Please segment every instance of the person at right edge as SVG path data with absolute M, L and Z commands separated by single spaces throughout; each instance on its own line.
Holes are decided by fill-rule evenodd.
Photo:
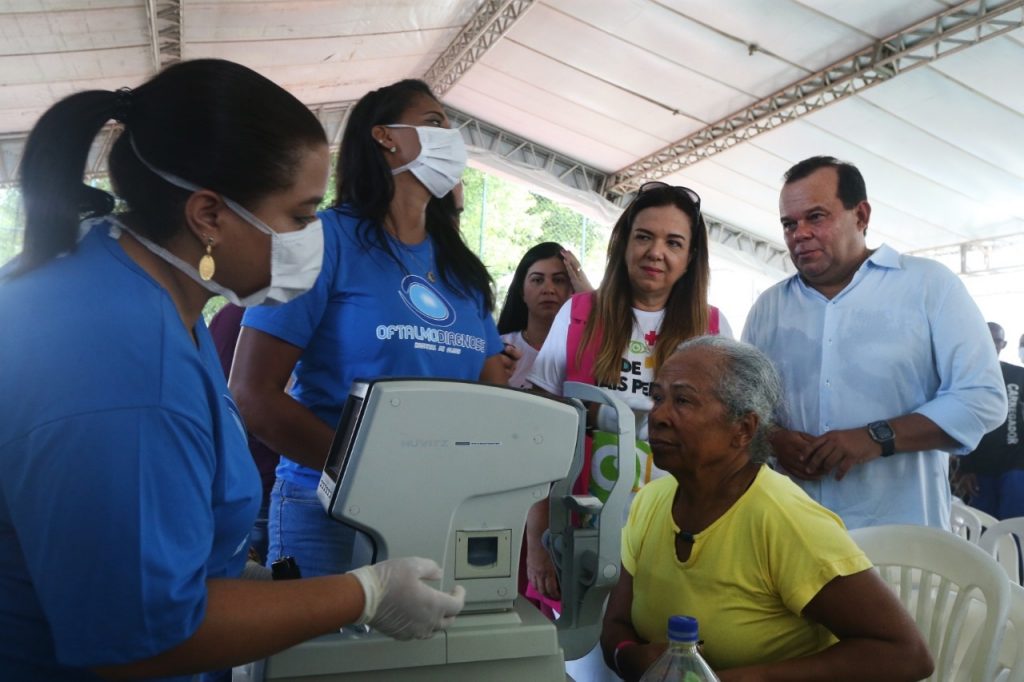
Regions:
M 1006 417 L 1006 395 L 985 322 L 962 282 L 944 266 L 931 260 L 900 254 L 886 244 L 870 250 L 865 243 L 871 212 L 862 175 L 855 166 L 825 155 L 802 160 L 787 171 L 780 198 L 780 215 L 784 239 L 798 273 L 768 289 L 757 299 L 747 319 L 742 338 L 769 355 L 784 382 L 785 404 L 771 439 L 778 465 L 816 501 L 838 514 L 849 529 L 886 524 L 919 524 L 949 529 L 951 504 L 947 452 L 963 456 Z
M 1021 440 L 1020 430 L 1024 421 L 1024 406 L 1020 398 L 1021 388 L 1024 384 L 1024 368 L 1000 361 L 1008 402 L 1007 418 L 1000 427 L 986 435 L 973 452 L 958 461 L 959 466 L 953 477 L 956 486 L 965 490 L 965 502 L 999 519 L 1004 519 L 1024 516 L 1024 444 Z M 1006 346 L 1005 330 L 996 323 L 989 321 L 988 325 L 997 354 Z

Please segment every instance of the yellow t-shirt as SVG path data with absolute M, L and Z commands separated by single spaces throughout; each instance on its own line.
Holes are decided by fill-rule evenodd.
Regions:
M 676 556 L 674 539 L 679 530 L 671 517 L 671 507 L 678 485 L 673 476 L 658 479 L 645 486 L 633 501 L 627 525 L 623 530 L 622 565 L 633 577 L 632 625 L 646 641 L 665 641 L 668 617 L 677 614 L 697 617 L 706 658 L 715 670 L 778 661 L 816 653 L 837 641 L 827 629 L 800 616 L 807 603 L 833 578 L 858 573 L 873 565 L 850 538 L 838 516 L 813 501 L 789 479 L 763 466 L 746 492 L 722 517 L 696 536 L 689 559 L 681 563 Z

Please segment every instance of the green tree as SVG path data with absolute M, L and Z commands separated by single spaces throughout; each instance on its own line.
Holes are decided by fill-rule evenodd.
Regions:
M 5 188 L 0 190 L 0 267 L 21 251 L 23 244 L 23 228 L 21 194 L 16 188 Z
M 463 175 L 465 206 L 461 221 L 461 231 L 467 243 L 482 260 L 495 280 L 499 304 L 503 299 L 513 273 L 524 252 L 542 241 L 555 241 L 574 251 L 595 284 L 602 270 L 610 226 L 597 224 L 558 202 L 531 191 L 522 185 L 469 167 Z
M 503 299 L 514 270 L 525 251 L 541 241 L 555 241 L 574 251 L 595 283 L 603 267 L 604 253 L 610 227 L 596 224 L 558 202 L 533 192 L 523 185 L 468 167 L 463 176 L 465 207 L 461 220 L 462 235 L 469 246 L 482 260 L 495 280 L 499 303 Z M 0 190 L 0 265 L 21 251 L 23 240 L 23 223 L 20 193 L 16 188 Z M 332 170 L 321 208 L 329 207 L 335 200 L 336 152 L 332 157 Z M 214 297 L 203 312 L 207 320 L 225 303 L 221 297 Z M 93 179 L 90 184 L 110 191 L 109 178 Z
M 592 283 L 596 285 L 604 267 L 608 240 L 612 226 L 595 222 L 568 207 L 542 195 L 534 194 L 536 204 L 532 211 L 542 219 L 542 233 L 540 241 L 553 241 L 574 252 L 588 274 Z

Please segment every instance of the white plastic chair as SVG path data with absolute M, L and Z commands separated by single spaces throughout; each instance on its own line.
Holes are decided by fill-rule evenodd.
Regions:
M 982 534 L 979 544 L 980 548 L 995 557 L 1010 578 L 1011 582 L 1018 584 L 1024 584 L 1024 576 L 1021 569 L 1022 551 L 1024 547 L 1024 517 L 1017 517 L 997 522 L 987 528 Z
M 982 533 L 982 521 L 974 509 L 963 503 L 958 498 L 952 501 L 950 521 L 952 533 L 968 541 L 976 544 L 979 540 Z
M 888 583 L 915 621 L 935 661 L 935 673 L 928 679 L 938 682 L 981 682 L 994 679 L 996 659 L 1007 619 L 1010 585 L 1003 571 L 993 558 L 976 546 L 944 530 L 919 526 L 893 525 L 852 530 L 850 535 L 877 567 L 882 578 Z
M 1005 636 L 998 656 L 996 682 L 1024 682 L 1024 587 L 1017 585 L 1010 585 L 1011 594 L 1008 623 Z
M 999 519 L 975 507 L 968 505 L 964 505 L 979 518 L 982 528 L 982 536 L 987 529 L 998 523 Z

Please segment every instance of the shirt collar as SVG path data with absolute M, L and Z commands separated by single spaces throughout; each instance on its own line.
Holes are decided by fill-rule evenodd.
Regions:
M 869 257 L 866 261 L 878 267 L 897 269 L 902 269 L 901 258 L 900 254 L 893 248 L 883 243 Z
M 884 243 L 872 252 L 863 264 L 856 271 L 851 281 L 835 298 L 839 298 L 854 287 L 864 276 L 870 267 L 876 267 L 894 269 L 902 269 L 901 256 L 895 249 Z M 792 277 L 792 281 L 805 292 L 824 298 L 822 294 L 804 281 L 798 271 Z

